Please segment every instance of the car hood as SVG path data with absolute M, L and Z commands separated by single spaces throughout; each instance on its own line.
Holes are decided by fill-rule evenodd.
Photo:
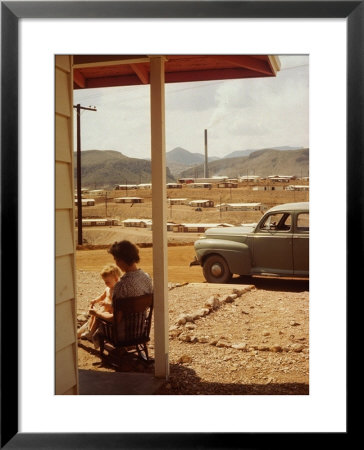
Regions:
M 250 224 L 252 225 L 239 226 L 235 227 L 217 228 L 210 228 L 205 231 L 205 236 L 208 240 L 210 238 L 227 239 L 241 241 L 243 241 L 245 237 L 253 232 L 255 228 L 256 224 Z

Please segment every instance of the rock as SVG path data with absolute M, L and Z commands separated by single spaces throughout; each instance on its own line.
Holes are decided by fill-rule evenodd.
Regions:
M 218 339 L 215 338 L 211 340 L 210 345 L 216 346 L 217 342 L 218 344 Z
M 247 315 L 249 315 L 249 313 L 243 310 L 242 309 L 241 313 Z
M 196 327 L 196 325 L 192 323 L 186 323 L 185 328 L 191 330 L 195 329 Z
M 223 341 L 219 340 L 216 344 L 216 347 L 220 347 L 218 348 L 224 347 L 226 348 L 231 347 L 231 344 L 225 341 Z
M 209 340 L 208 336 L 200 336 L 202 337 L 198 337 L 198 342 L 203 343 L 208 343 L 209 341 Z
M 263 336 L 270 336 L 270 332 L 267 332 L 267 331 L 263 333 Z
M 192 361 L 192 357 L 188 355 L 182 355 L 178 360 L 177 362 L 180 363 L 191 363 Z
M 301 324 L 295 321 L 290 321 L 290 325 L 293 326 L 298 326 Z
M 278 345 L 274 345 L 269 349 L 273 352 L 280 352 L 282 351 L 282 347 Z
M 228 295 L 224 295 L 221 300 L 222 303 L 231 303 L 235 300 L 231 297 L 233 296 Z
M 283 331 L 279 331 L 279 335 L 283 335 L 285 333 Z
M 185 316 L 184 316 L 187 322 L 193 322 L 194 320 L 192 314 L 185 314 Z
M 177 319 L 177 324 L 178 324 L 182 325 L 186 323 L 186 319 L 184 315 L 180 315 Z
M 245 351 L 247 350 L 247 343 L 238 343 L 240 344 L 235 344 L 231 345 L 232 348 Z
M 302 352 L 302 351 L 304 347 L 303 345 L 299 344 L 295 344 L 291 345 L 291 347 L 292 351 L 297 352 L 297 353 Z
M 205 306 L 209 308 L 215 309 L 219 308 L 220 304 L 220 302 L 217 296 L 212 296 L 206 301 Z
M 191 340 L 191 336 L 188 334 L 181 333 L 179 336 L 179 340 L 186 342 L 190 342 Z
M 268 346 L 260 345 L 259 347 L 258 345 L 258 350 L 261 351 L 269 351 L 269 347 Z
M 177 330 L 170 330 L 169 332 L 169 336 L 170 338 L 174 338 L 178 337 L 181 333 L 182 331 L 179 329 L 175 329 Z

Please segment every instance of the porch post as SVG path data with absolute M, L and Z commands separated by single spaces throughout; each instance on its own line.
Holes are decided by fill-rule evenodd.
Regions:
M 164 80 L 164 56 L 150 56 L 151 119 L 151 156 L 152 178 L 152 213 L 153 261 L 154 295 L 154 325 L 155 347 L 155 377 L 168 379 L 169 373 L 168 346 L 168 281 L 167 238 L 166 219 L 167 215 L 166 190 L 165 132 L 165 103 Z

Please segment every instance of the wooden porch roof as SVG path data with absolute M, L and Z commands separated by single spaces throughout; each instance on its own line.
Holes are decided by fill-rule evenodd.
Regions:
M 165 83 L 201 81 L 245 78 L 268 77 L 275 76 L 280 69 L 280 62 L 278 56 L 266 55 L 165 55 Z M 74 89 L 79 89 L 150 84 L 150 55 L 74 55 Z

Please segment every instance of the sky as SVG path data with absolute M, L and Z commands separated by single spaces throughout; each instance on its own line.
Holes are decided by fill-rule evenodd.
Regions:
M 233 151 L 285 146 L 300 147 L 309 147 L 309 55 L 279 55 L 281 68 L 276 77 L 264 78 L 165 84 L 166 126 L 166 152 L 179 146 L 193 153 L 204 153 L 204 130 L 208 129 L 208 156 L 224 157 Z M 150 85 L 74 90 L 74 104 L 96 107 L 97 111 L 81 111 L 81 150 L 116 150 L 130 157 L 149 159 L 151 154 L 150 143 Z

